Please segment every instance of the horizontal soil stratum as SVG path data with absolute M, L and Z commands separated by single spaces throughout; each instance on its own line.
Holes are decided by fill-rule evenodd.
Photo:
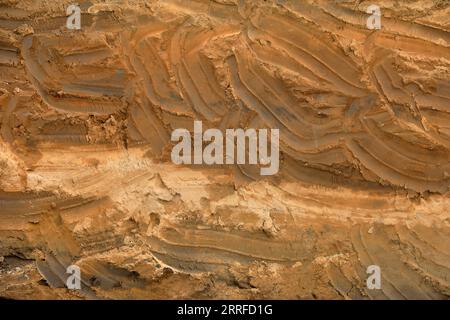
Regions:
M 0 297 L 16 299 L 448 299 L 450 295 L 450 2 L 443 0 L 300 1 L 294 0 L 179 0 L 79 1 L 81 30 L 67 28 L 69 1 L 0 0 Z M 204 128 L 279 129 L 280 166 L 277 175 L 260 176 L 260 165 L 175 165 L 171 160 L 171 132 L 180 127 L 192 131 L 195 120 L 201 120 Z M 81 290 L 66 288 L 67 268 L 73 264 L 81 270 Z M 377 4 L 381 11 L 381 29 L 368 29 L 366 8 Z M 367 268 L 374 265 L 381 269 L 381 288 L 369 290 Z

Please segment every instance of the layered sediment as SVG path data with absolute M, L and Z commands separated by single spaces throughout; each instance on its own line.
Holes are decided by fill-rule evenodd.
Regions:
M 450 5 L 445 1 L 377 1 L 382 13 L 381 30 L 369 30 L 366 25 L 368 1 L 292 1 L 188 0 L 81 2 L 81 30 L 71 30 L 66 27 L 68 1 L 26 1 L 9 0 L 0 2 L 0 297 L 19 299 L 88 299 L 92 298 L 203 299 L 449 299 L 450 291 Z M 277 175 L 261 177 L 259 165 L 173 165 L 170 156 L 172 131 L 178 128 L 192 129 L 196 119 L 206 128 L 280 129 L 280 166 Z M 65 289 L 67 266 L 76 265 L 81 268 L 82 290 Z M 371 265 L 381 266 L 382 289 L 368 290 L 366 268 Z

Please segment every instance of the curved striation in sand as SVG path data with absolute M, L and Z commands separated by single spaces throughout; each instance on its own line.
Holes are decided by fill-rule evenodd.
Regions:
M 160 0 L 122 4 L 82 3 L 82 30 L 65 29 L 67 0 L 48 3 L 8 1 L 0 5 L 0 238 L 0 296 L 16 298 L 262 298 L 447 299 L 450 295 L 450 43 L 449 6 L 441 0 L 422 8 L 419 1 L 402 1 L 398 8 L 389 1 L 378 1 L 383 11 L 382 31 L 366 29 L 365 3 L 344 5 L 334 1 L 252 1 Z M 171 133 L 175 128 L 193 128 L 193 120 L 202 120 L 204 128 L 280 128 L 280 173 L 262 178 L 254 165 L 175 166 L 170 161 Z M 80 265 L 84 285 L 80 293 L 64 289 L 67 265 Z M 382 290 L 368 290 L 365 283 L 367 265 L 382 267 Z

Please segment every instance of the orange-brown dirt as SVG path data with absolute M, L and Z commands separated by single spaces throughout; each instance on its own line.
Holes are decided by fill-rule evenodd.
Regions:
M 450 3 L 443 0 L 304 1 L 290 0 L 177 0 L 81 1 L 81 31 L 66 28 L 68 0 L 1 0 L 0 13 L 0 297 L 18 299 L 152 298 L 223 299 L 235 298 L 326 299 L 449 299 L 450 289 Z M 209 128 L 280 128 L 280 171 L 275 176 L 260 176 L 257 165 L 177 166 L 170 161 L 172 129 L 191 128 L 196 118 Z M 66 268 L 73 263 L 81 268 L 83 286 L 81 291 L 65 289 Z M 370 264 L 381 267 L 382 285 L 380 291 L 366 288 L 366 269 Z M 366 8 L 373 3 L 381 6 L 382 30 L 368 30 Z

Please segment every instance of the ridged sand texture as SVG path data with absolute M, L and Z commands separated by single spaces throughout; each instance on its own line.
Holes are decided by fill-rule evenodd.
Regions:
M 449 299 L 450 287 L 450 4 L 445 0 L 301 1 L 186 0 L 81 2 L 81 30 L 66 29 L 68 1 L 1 0 L 0 11 L 0 296 L 8 298 L 152 298 Z M 203 128 L 278 128 L 280 132 L 280 172 L 273 176 L 260 176 L 258 165 L 174 165 L 171 161 L 171 132 L 178 127 L 192 129 L 194 120 L 203 120 Z M 65 289 L 66 267 L 74 264 L 81 268 L 82 291 Z M 366 269 L 370 264 L 381 267 L 382 285 L 380 291 L 366 288 Z M 381 6 L 382 30 L 368 30 L 366 8 L 373 3 Z

